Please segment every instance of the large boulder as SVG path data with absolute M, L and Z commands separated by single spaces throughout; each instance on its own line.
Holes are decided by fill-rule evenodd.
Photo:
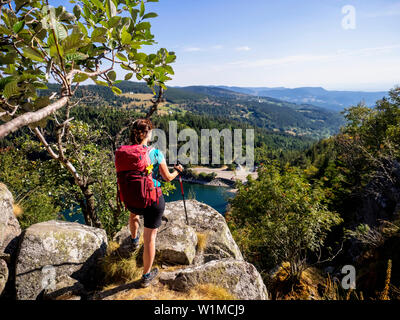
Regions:
M 97 271 L 98 260 L 105 256 L 107 245 L 107 237 L 104 230 L 98 229 L 75 223 L 56 221 L 49 221 L 33 225 L 24 231 L 21 237 L 20 247 L 16 261 L 16 278 L 15 282 L 17 299 L 24 300 L 30 300 L 37 299 L 45 290 L 57 288 L 57 283 L 62 282 L 66 276 L 76 279 L 86 286 L 92 286 L 95 280 Z
M 0 253 L 4 252 L 13 255 L 17 248 L 18 242 L 18 237 L 21 232 L 20 226 L 13 212 L 13 205 L 14 201 L 11 193 L 3 183 L 0 183 Z
M 243 260 L 243 256 L 234 240 L 223 216 L 211 207 L 195 200 L 188 200 L 186 203 L 188 214 L 189 225 L 187 225 L 183 203 L 182 201 L 166 203 L 163 220 L 158 232 L 156 247 L 157 253 L 157 258 L 161 263 L 179 265 L 200 264 L 214 260 L 218 260 L 226 258 L 231 258 L 237 260 Z M 134 249 L 131 244 L 129 228 L 124 226 L 115 236 L 113 240 L 117 242 L 120 246 L 118 250 L 121 256 L 129 256 Z M 202 234 L 206 240 L 204 248 L 196 251 L 198 238 L 196 233 Z M 143 218 L 140 219 L 140 233 L 143 233 Z
M 5 288 L 8 278 L 8 269 L 7 264 L 4 260 L 0 258 L 0 297 Z
M 158 233 L 156 241 L 156 255 L 158 260 L 165 264 L 186 265 L 192 264 L 196 254 L 197 236 L 193 228 L 184 224 L 170 223 L 164 223 L 161 227 Z
M 231 258 L 237 260 L 243 260 L 243 257 L 236 243 L 233 238 L 225 219 L 221 214 L 211 207 L 195 200 L 188 200 L 186 203 L 189 225 L 198 233 L 205 235 L 206 241 L 204 249 L 198 253 L 200 259 L 195 259 L 200 263 L 227 258 Z M 182 201 L 175 202 L 171 202 L 166 204 L 164 215 L 168 222 L 180 225 L 186 225 L 186 220 L 184 207 Z
M 183 265 L 188 265 L 192 263 L 196 254 L 197 237 L 193 228 L 179 222 L 175 223 L 171 223 L 164 219 L 159 229 L 156 241 L 156 257 L 162 264 Z M 114 237 L 113 240 L 119 244 L 118 252 L 121 257 L 129 257 L 131 253 L 135 250 L 132 245 L 130 231 L 128 226 L 124 226 Z M 143 218 L 140 219 L 139 235 L 143 234 Z
M 243 300 L 268 300 L 268 293 L 266 288 L 260 275 L 254 266 L 244 261 L 240 261 L 231 259 L 225 259 L 221 260 L 215 260 L 202 265 L 187 268 L 172 272 L 163 272 L 160 277 L 160 282 L 170 287 L 170 289 L 180 291 L 188 291 L 198 285 L 211 284 L 221 287 L 225 289 L 238 299 Z

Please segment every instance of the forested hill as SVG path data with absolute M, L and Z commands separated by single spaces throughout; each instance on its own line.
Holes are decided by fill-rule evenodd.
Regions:
M 368 106 L 371 107 L 375 105 L 376 101 L 388 96 L 388 92 L 372 92 L 350 91 L 332 91 L 319 87 L 307 87 L 293 88 L 293 89 L 281 87 L 275 88 L 259 87 L 261 88 L 249 87 L 229 87 L 223 86 L 218 88 L 226 90 L 230 90 L 242 94 L 247 94 L 257 96 L 262 96 L 271 97 L 294 103 L 309 103 L 317 106 L 336 111 L 341 111 L 351 105 L 356 105 L 362 101 Z
M 324 138 L 337 133 L 340 127 L 344 122 L 342 116 L 338 113 L 314 106 L 305 104 L 301 105 L 270 98 L 261 98 L 224 89 L 213 87 L 190 86 L 181 88 L 173 87 L 168 88 L 165 95 L 166 102 L 160 108 L 161 114 L 168 114 L 189 112 L 200 115 L 225 117 L 231 120 L 240 121 L 250 125 L 276 132 L 285 133 L 295 136 L 305 136 L 317 139 Z M 107 87 L 92 85 L 82 86 L 77 93 L 77 96 L 92 96 L 90 103 L 97 105 L 108 105 L 141 111 L 149 107 L 148 103 L 152 96 L 152 91 L 143 83 L 124 81 L 116 85 L 121 89 L 122 94 L 117 96 Z M 49 90 L 53 91 L 57 89 L 56 85 L 50 85 Z

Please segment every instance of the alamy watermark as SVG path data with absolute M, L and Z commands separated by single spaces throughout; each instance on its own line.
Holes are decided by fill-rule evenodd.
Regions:
M 342 28 L 345 30 L 352 30 L 356 29 L 357 25 L 357 23 L 356 8 L 352 5 L 347 5 L 342 7 L 342 13 L 344 16 L 341 22 Z
M 223 138 L 223 164 L 230 164 L 235 163 L 250 169 L 254 169 L 254 142 L 255 138 L 254 129 L 245 129 L 246 140 L 244 145 L 242 129 L 224 129 L 220 131 L 216 129 L 201 129 L 200 138 L 195 130 L 189 128 L 182 130 L 178 133 L 178 126 L 177 121 L 169 121 L 169 144 L 167 149 L 167 135 L 162 129 L 154 129 L 152 132 L 152 141 L 157 140 L 151 145 L 166 154 L 168 149 L 168 160 L 169 164 L 174 164 L 178 161 L 185 165 L 189 164 L 216 165 L 221 165 L 221 141 Z M 184 144 L 178 149 L 178 142 L 184 142 Z
M 341 272 L 344 276 L 342 279 L 341 284 L 342 288 L 346 290 L 352 290 L 356 289 L 356 270 L 354 266 L 350 265 L 345 265 L 344 267 L 343 265 Z

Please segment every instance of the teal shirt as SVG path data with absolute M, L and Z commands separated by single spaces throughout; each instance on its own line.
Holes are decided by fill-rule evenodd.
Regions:
M 153 175 L 153 180 L 155 187 L 161 187 L 161 182 L 159 181 L 161 176 L 159 173 L 159 166 L 165 158 L 162 152 L 158 149 L 154 149 L 151 149 L 149 153 L 150 160 L 153 165 L 153 170 L 152 177 Z

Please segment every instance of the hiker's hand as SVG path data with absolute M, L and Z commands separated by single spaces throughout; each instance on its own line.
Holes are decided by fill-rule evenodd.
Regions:
M 178 171 L 180 173 L 182 173 L 184 169 L 182 165 L 178 164 L 180 165 L 174 165 L 174 169 Z

